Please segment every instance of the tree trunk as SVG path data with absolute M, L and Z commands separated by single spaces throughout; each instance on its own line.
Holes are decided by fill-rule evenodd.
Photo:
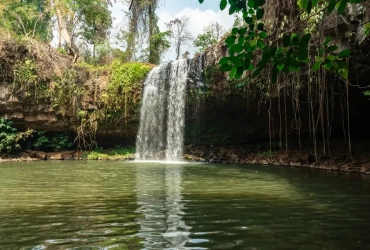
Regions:
M 78 48 L 73 41 L 72 37 L 68 31 L 67 28 L 66 24 L 63 17 L 62 13 L 60 9 L 60 5 L 59 0 L 55 0 L 55 6 L 57 17 L 58 25 L 60 34 L 63 38 L 70 51 L 74 57 L 74 61 L 76 61 L 79 55 L 79 50 Z

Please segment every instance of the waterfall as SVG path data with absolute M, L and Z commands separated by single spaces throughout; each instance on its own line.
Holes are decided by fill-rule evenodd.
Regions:
M 144 83 L 144 87 L 142 105 L 140 113 L 140 124 L 136 144 L 136 159 L 141 160 L 160 160 L 177 161 L 182 159 L 183 148 L 185 117 L 185 110 L 186 84 L 188 76 L 189 61 L 185 59 L 160 65 L 152 70 Z

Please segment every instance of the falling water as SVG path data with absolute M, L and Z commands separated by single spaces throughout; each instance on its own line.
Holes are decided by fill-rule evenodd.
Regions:
M 183 152 L 184 129 L 185 119 L 185 95 L 189 64 L 188 60 L 179 60 L 174 62 L 163 64 L 153 69 L 149 74 L 144 84 L 144 88 L 143 99 L 140 116 L 140 125 L 136 145 L 136 159 L 141 160 L 160 160 L 164 159 L 170 161 L 180 160 Z

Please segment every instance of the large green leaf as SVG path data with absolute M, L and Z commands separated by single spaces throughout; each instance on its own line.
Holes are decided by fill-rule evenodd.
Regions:
M 312 2 L 313 1 L 309 0 L 307 4 L 307 6 L 306 10 L 308 14 L 310 14 L 312 9 Z
M 339 72 L 339 73 L 344 79 L 348 79 L 348 70 L 344 69 L 341 69 Z
M 237 68 L 233 67 L 230 72 L 229 75 L 229 76 L 231 79 L 234 78 L 235 74 L 237 70 Z
M 344 58 L 349 56 L 351 52 L 349 49 L 346 49 L 342 51 L 338 54 L 339 59 L 340 58 Z
M 321 62 L 317 61 L 318 62 L 315 62 L 312 68 L 313 73 L 314 72 L 318 70 L 320 68 Z
M 333 39 L 331 38 L 333 37 L 329 36 L 325 39 L 324 44 L 325 46 L 329 44 L 328 43 Z
M 234 44 L 236 40 L 236 36 L 232 35 L 232 36 L 227 37 L 225 41 L 228 47 L 230 47 Z
M 244 68 L 242 67 L 238 67 L 234 76 L 234 78 L 238 79 L 239 78 L 243 75 L 244 71 Z
M 259 33 L 259 37 L 262 38 L 266 38 L 267 37 L 267 33 L 263 31 Z
M 234 44 L 232 47 L 235 52 L 238 53 L 242 52 L 243 50 L 243 49 L 242 45 L 238 43 L 239 44 Z
M 337 1 L 337 0 L 330 0 L 329 4 L 328 5 L 327 10 L 330 14 L 334 9 L 336 5 Z
M 291 38 L 291 36 L 289 35 L 284 35 L 283 38 L 283 47 L 287 47 L 290 46 Z
M 220 10 L 224 10 L 226 8 L 227 4 L 227 0 L 221 0 L 220 5 Z
M 338 46 L 334 45 L 332 45 L 327 48 L 327 53 L 330 53 L 336 51 L 338 48 Z
M 264 15 L 264 9 L 260 8 L 261 9 L 257 9 L 256 16 L 257 20 L 263 19 L 262 18 Z
M 264 0 L 248 0 L 250 1 L 254 1 L 255 8 L 258 7 L 264 6 L 263 5 L 267 2 Z
M 236 5 L 231 5 L 229 9 L 229 15 L 230 15 L 234 14 L 237 10 L 237 9 Z
M 229 62 L 229 58 L 228 57 L 224 57 L 220 59 L 219 63 L 220 65 L 227 64 Z
M 229 64 L 224 64 L 220 66 L 220 69 L 225 72 L 230 71 L 232 68 L 233 67 Z
M 338 14 L 342 14 L 345 9 L 347 4 L 347 0 L 341 0 L 337 10 Z

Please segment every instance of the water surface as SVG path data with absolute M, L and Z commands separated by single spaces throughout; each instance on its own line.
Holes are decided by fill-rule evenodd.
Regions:
M 206 165 L 120 162 L 63 161 L 57 162 L 0 163 L 0 249 L 186 249 L 366 249 L 370 249 L 370 180 L 358 175 L 349 175 L 296 169 L 243 165 Z

